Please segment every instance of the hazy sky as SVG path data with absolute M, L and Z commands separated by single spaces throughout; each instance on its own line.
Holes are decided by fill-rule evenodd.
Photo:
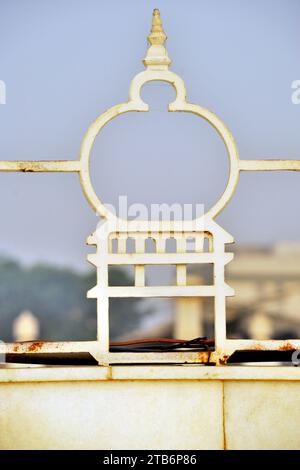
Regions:
M 242 158 L 300 158 L 300 105 L 293 105 L 291 99 L 291 83 L 300 78 L 300 0 L 159 0 L 153 1 L 47 0 L 0 0 L 0 79 L 5 81 L 7 89 L 7 105 L 0 105 L 0 159 L 77 159 L 82 139 L 90 123 L 107 108 L 127 99 L 129 83 L 135 74 L 144 68 L 141 61 L 145 54 L 153 7 L 160 8 L 168 39 L 167 48 L 173 61 L 172 69 L 186 80 L 189 100 L 211 109 L 228 125 L 235 138 Z M 156 202 L 205 203 L 207 208 L 217 200 L 226 185 L 228 166 L 224 146 L 209 126 L 194 116 L 166 112 L 167 103 L 173 99 L 173 91 L 167 85 L 155 84 L 146 86 L 142 97 L 151 104 L 152 113 L 125 115 L 110 123 L 97 140 L 92 158 L 93 180 L 99 196 L 106 202 L 116 202 L 118 195 L 128 194 L 129 202 Z M 97 219 L 83 197 L 76 174 L 11 174 L 0 173 L 0 207 L 1 213 L 0 252 L 14 255 L 27 262 L 44 260 L 85 268 L 85 237 L 96 227 Z M 300 173 L 251 173 L 242 175 L 234 198 L 218 220 L 241 243 L 271 243 L 279 240 L 300 238 Z

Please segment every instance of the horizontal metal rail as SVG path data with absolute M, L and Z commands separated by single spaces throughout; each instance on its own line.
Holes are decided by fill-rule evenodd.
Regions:
M 222 258 L 225 264 L 229 263 L 233 258 L 233 253 L 197 253 L 173 253 L 169 254 L 159 253 L 159 258 L 156 253 L 145 253 L 137 254 L 139 253 L 125 254 L 89 254 L 87 257 L 88 261 L 95 265 L 99 266 L 104 264 L 113 265 L 169 265 L 214 263 Z
M 80 160 L 48 160 L 32 161 L 2 160 L 0 163 L 0 171 L 11 172 L 81 172 L 81 164 Z M 300 160 L 267 159 L 257 160 L 247 160 L 239 159 L 238 168 L 241 171 L 300 171 Z
M 121 287 L 117 286 L 105 287 L 96 286 L 88 291 L 88 298 L 115 297 L 123 298 L 138 297 L 212 297 L 216 296 L 218 289 L 214 286 L 187 286 L 153 286 L 143 287 L 127 286 Z M 226 284 L 225 284 L 220 287 L 224 290 L 224 295 L 229 296 L 234 295 L 234 290 Z
M 239 160 L 239 170 L 242 171 L 300 171 L 300 160 L 285 160 L 277 159 L 279 160 L 269 159 L 264 160 Z
M 52 160 L 48 161 L 0 161 L 0 171 L 13 172 L 79 172 L 81 167 L 79 160 L 62 160 L 56 161 Z

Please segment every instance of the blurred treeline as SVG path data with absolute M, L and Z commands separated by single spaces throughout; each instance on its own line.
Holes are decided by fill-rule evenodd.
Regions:
M 55 340 L 92 340 L 96 338 L 96 300 L 86 298 L 86 294 L 89 289 L 96 285 L 96 276 L 95 271 L 89 271 L 82 273 L 69 269 L 52 266 L 45 264 L 38 264 L 27 267 L 12 259 L 0 257 L 0 341 L 12 341 L 12 326 L 15 319 L 23 310 L 30 310 L 40 322 L 40 339 Z M 110 299 L 110 331 L 112 339 L 120 336 L 126 332 L 138 327 L 146 313 L 142 309 L 140 299 Z M 133 281 L 129 274 L 121 268 L 115 267 L 110 270 L 109 277 L 110 285 L 132 285 Z

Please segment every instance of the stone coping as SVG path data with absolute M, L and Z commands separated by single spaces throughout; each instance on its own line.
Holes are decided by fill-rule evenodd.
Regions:
M 300 367 L 278 366 L 222 366 L 218 367 L 214 366 L 192 365 L 115 365 L 107 367 L 99 366 L 26 366 L 18 365 L 18 367 L 0 367 L 0 383 L 45 382 L 62 382 L 124 380 L 196 380 L 247 381 L 251 380 L 260 381 L 300 381 Z

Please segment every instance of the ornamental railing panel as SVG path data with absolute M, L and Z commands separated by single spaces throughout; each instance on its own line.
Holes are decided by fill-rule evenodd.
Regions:
M 226 245 L 234 242 L 234 238 L 215 222 L 215 218 L 231 200 L 239 181 L 240 171 L 300 171 L 300 160 L 273 160 L 267 159 L 246 160 L 240 159 L 237 147 L 232 135 L 224 123 L 212 112 L 187 100 L 185 85 L 183 79 L 169 69 L 171 62 L 165 47 L 166 37 L 162 25 L 159 11 L 154 9 L 151 32 L 148 38 L 149 46 L 144 62 L 145 70 L 134 77 L 130 85 L 128 101 L 116 105 L 101 114 L 90 126 L 83 140 L 79 160 L 37 161 L 0 161 L 0 171 L 13 172 L 78 172 L 80 184 L 87 201 L 102 221 L 88 238 L 87 243 L 95 247 L 96 252 L 86 257 L 97 271 L 97 284 L 88 293 L 88 297 L 97 299 L 97 341 L 57 342 L 36 342 L 0 344 L 0 353 L 13 354 L 34 354 L 89 353 L 102 365 L 117 363 L 208 363 L 225 364 L 229 356 L 236 350 L 273 350 L 300 349 L 300 340 L 269 340 L 263 341 L 239 339 L 229 340 L 226 335 L 226 298 L 235 294 L 225 280 L 225 267 L 233 258 L 233 254 L 226 250 Z M 227 151 L 230 167 L 229 178 L 224 192 L 215 205 L 199 217 L 191 221 L 149 220 L 123 220 L 110 211 L 98 196 L 92 184 L 90 173 L 90 155 L 96 138 L 107 123 L 125 113 L 132 112 L 149 112 L 149 106 L 141 98 L 141 89 L 147 82 L 162 81 L 168 83 L 175 89 L 176 95 L 175 100 L 168 105 L 168 111 L 191 113 L 208 122 L 216 131 L 223 140 Z M 137 297 L 165 297 L 169 298 L 186 297 L 210 297 L 214 299 L 214 326 L 215 330 L 214 347 L 198 351 L 186 351 L 184 347 L 173 352 L 111 352 L 109 340 L 109 300 L 116 297 L 124 298 Z M 176 286 L 147 286 L 145 280 L 145 268 L 149 265 L 176 265 Z M 187 267 L 191 264 L 213 264 L 214 274 L 214 281 L 212 285 L 187 285 Z M 129 266 L 135 266 L 134 286 L 110 286 L 108 280 L 109 266 Z M 176 240 L 176 252 L 170 254 L 166 249 L 166 241 L 171 238 Z M 145 247 L 148 237 L 155 241 L 155 253 L 147 253 Z M 189 237 L 195 239 L 195 248 L 192 252 L 186 248 Z M 129 238 L 134 240 L 134 252 L 128 253 L 126 247 Z M 209 250 L 204 251 L 204 239 L 209 239 Z M 112 249 L 113 239 L 117 245 L 116 254 Z M 151 135 L 150 144 L 155 142 L 157 136 Z

